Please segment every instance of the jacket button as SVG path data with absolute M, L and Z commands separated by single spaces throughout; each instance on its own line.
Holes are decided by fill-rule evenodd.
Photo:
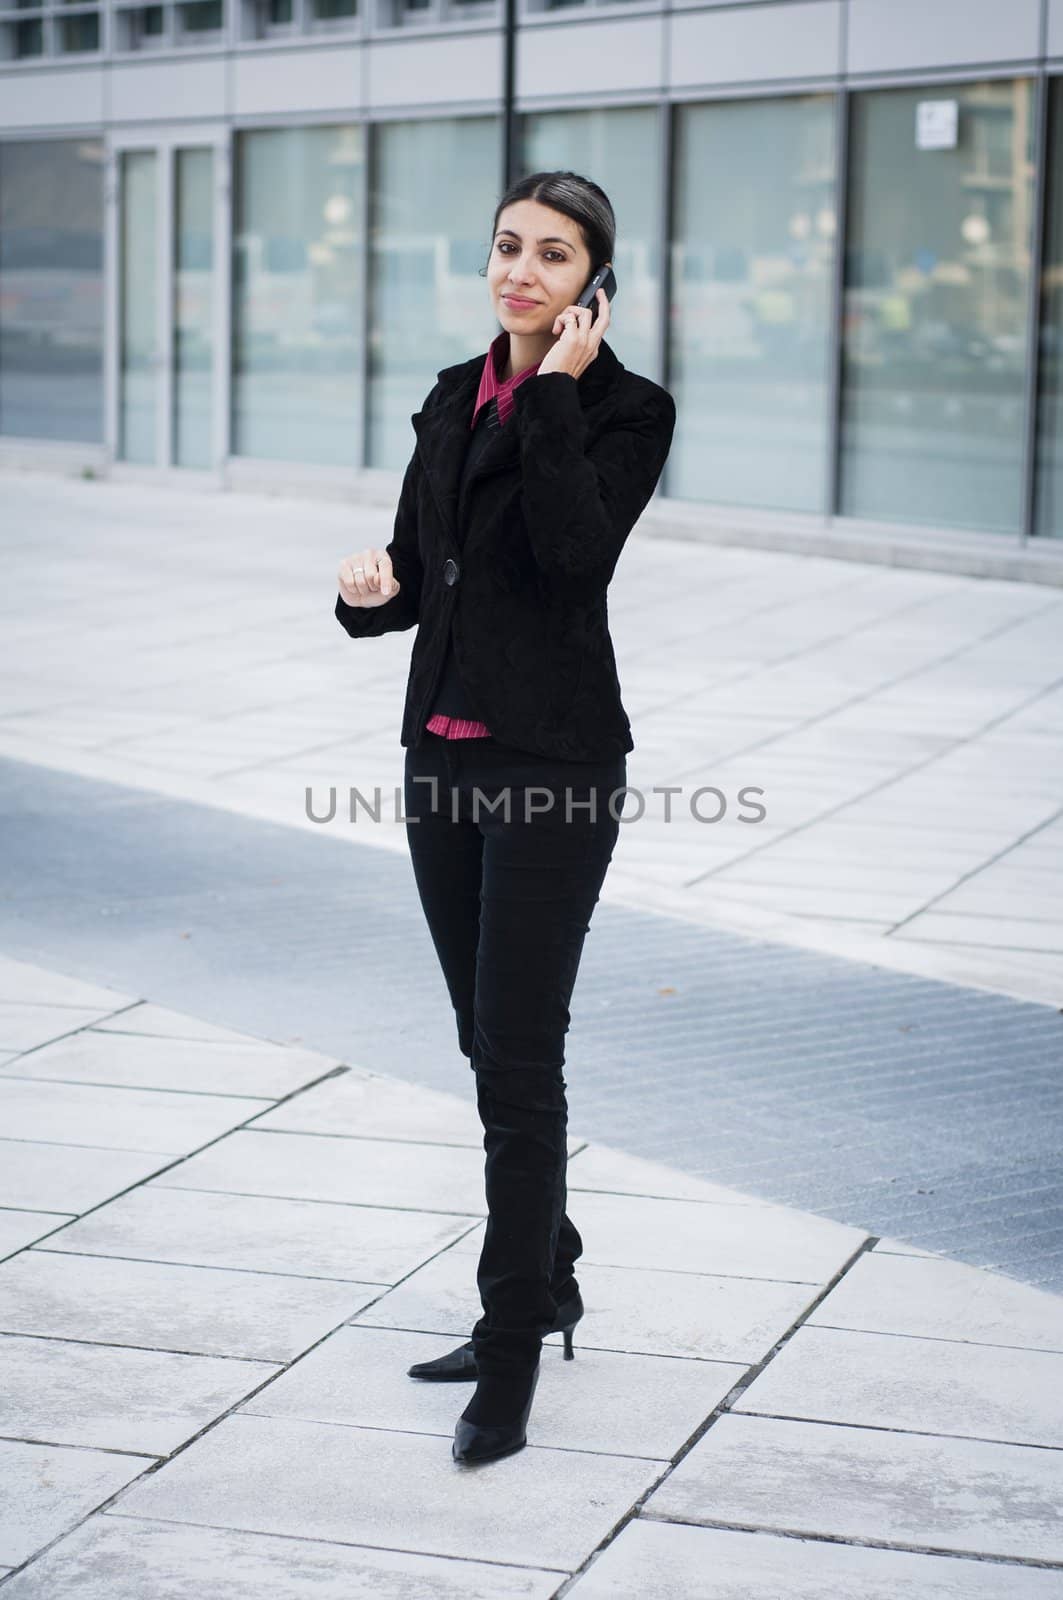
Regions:
M 448 586 L 452 586 L 457 581 L 459 574 L 459 566 L 452 558 L 448 558 L 445 563 L 443 569 L 444 580 Z

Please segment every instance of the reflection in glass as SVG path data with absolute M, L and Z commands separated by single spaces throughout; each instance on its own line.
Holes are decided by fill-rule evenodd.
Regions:
M 368 358 L 368 465 L 400 471 L 409 458 L 415 441 L 409 417 L 421 407 L 439 369 L 485 351 L 499 330 L 481 268 L 486 267 L 499 173 L 499 122 L 494 116 L 383 123 L 375 129 L 375 157 L 371 191 L 370 284 L 371 323 Z
M 667 477 L 669 495 L 722 503 L 818 512 L 824 505 L 827 440 L 828 335 L 836 227 L 833 198 L 835 177 L 834 103 L 831 96 L 819 95 L 677 107 L 670 381 L 679 414 Z
M 97 443 L 103 440 L 103 305 L 102 282 L 103 210 L 103 145 L 98 139 L 0 143 L 0 434 Z
M 1043 278 L 1041 287 L 1040 384 L 1036 479 L 1036 533 L 1063 539 L 1063 78 L 1049 78 L 1049 141 L 1047 157 L 1047 207 Z
M 237 135 L 233 303 L 233 435 L 235 452 L 252 457 L 323 464 L 360 465 L 357 431 L 362 287 L 361 283 L 363 152 L 362 130 L 357 124 L 251 131 Z
M 576 171 L 600 184 L 612 203 L 617 221 L 615 271 L 617 286 L 607 341 L 627 368 L 653 378 L 656 367 L 656 328 L 659 302 L 660 270 L 657 246 L 657 212 L 660 198 L 657 113 L 653 107 L 534 113 L 523 118 L 522 174 L 557 169 Z
M 157 159 L 154 151 L 125 151 L 121 158 L 122 179 L 120 289 L 119 455 L 128 462 L 156 463 L 156 432 L 158 369 L 157 318 Z
M 854 97 L 851 139 L 850 223 L 846 270 L 840 510 L 849 515 L 1017 533 L 1021 516 L 1026 324 L 1033 200 L 1032 97 L 1028 80 L 1000 81 L 868 92 Z M 917 135 L 917 105 L 928 100 L 958 102 L 956 144 L 921 148 Z
M 176 465 L 206 468 L 212 463 L 213 403 L 213 323 L 214 265 L 213 152 L 208 147 L 176 150 L 175 171 L 174 291 L 174 423 L 173 454 Z

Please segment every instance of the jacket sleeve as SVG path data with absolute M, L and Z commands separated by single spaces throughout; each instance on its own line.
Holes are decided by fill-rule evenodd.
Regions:
M 419 552 L 417 520 L 418 490 L 421 467 L 416 449 L 405 471 L 396 512 L 392 537 L 385 549 L 392 559 L 393 573 L 400 583 L 399 593 L 378 607 L 350 606 L 337 591 L 334 615 L 352 638 L 377 637 L 387 632 L 408 629 L 419 620 L 423 568 Z
M 672 396 L 658 385 L 649 386 L 638 407 L 607 429 L 588 452 L 585 448 L 587 426 L 574 377 L 566 373 L 550 372 L 533 376 L 512 391 L 520 432 L 525 522 L 536 562 L 543 572 L 566 579 L 604 573 L 607 582 L 631 530 L 654 491 L 670 449 L 677 411 Z

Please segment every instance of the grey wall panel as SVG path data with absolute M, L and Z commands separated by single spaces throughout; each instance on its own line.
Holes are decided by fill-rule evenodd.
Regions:
M 751 5 L 701 13 L 672 14 L 669 70 L 671 85 L 677 88 L 751 81 L 813 77 L 836 74 L 840 68 L 841 0 L 785 0 L 781 3 Z
M 848 70 L 855 72 L 887 71 L 895 69 L 950 66 L 1036 58 L 1038 53 L 1041 0 L 850 0 L 848 38 Z
M 663 20 L 653 16 L 627 20 L 605 20 L 583 23 L 565 21 L 555 26 L 527 26 L 520 33 L 517 55 L 517 92 L 522 100 L 551 95 L 571 95 L 607 91 L 643 90 L 658 91 L 662 86 L 662 56 Z
M 147 123 L 194 117 L 222 117 L 226 111 L 226 79 L 224 58 L 213 57 L 187 61 L 143 62 L 116 62 L 111 69 L 110 89 L 111 121 L 116 124 L 131 122 Z
M 1047 51 L 1049 55 L 1058 56 L 1063 56 L 1063 0 L 1048 0 L 1048 28 Z
M 361 46 L 332 46 L 327 48 L 255 53 L 237 51 L 232 60 L 232 113 L 236 117 L 337 109 L 349 111 L 361 108 Z
M 15 132 L 21 128 L 77 126 L 102 123 L 104 114 L 104 72 L 102 67 L 77 71 L 65 70 L 56 72 L 15 70 L 0 74 L 0 131 Z
M 383 110 L 391 106 L 431 106 L 445 110 L 449 103 L 496 102 L 502 93 L 502 33 L 494 32 L 390 41 L 373 41 L 368 44 L 367 102 L 371 108 Z

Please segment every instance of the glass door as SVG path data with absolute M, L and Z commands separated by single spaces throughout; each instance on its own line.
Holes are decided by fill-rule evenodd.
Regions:
M 224 130 L 190 139 L 186 129 L 169 135 L 156 129 L 143 137 L 123 136 L 112 149 L 112 273 L 109 406 L 112 453 L 115 461 L 138 467 L 219 471 L 228 453 L 227 420 L 228 274 L 218 271 L 222 254 L 218 242 L 228 237 L 228 145 Z

